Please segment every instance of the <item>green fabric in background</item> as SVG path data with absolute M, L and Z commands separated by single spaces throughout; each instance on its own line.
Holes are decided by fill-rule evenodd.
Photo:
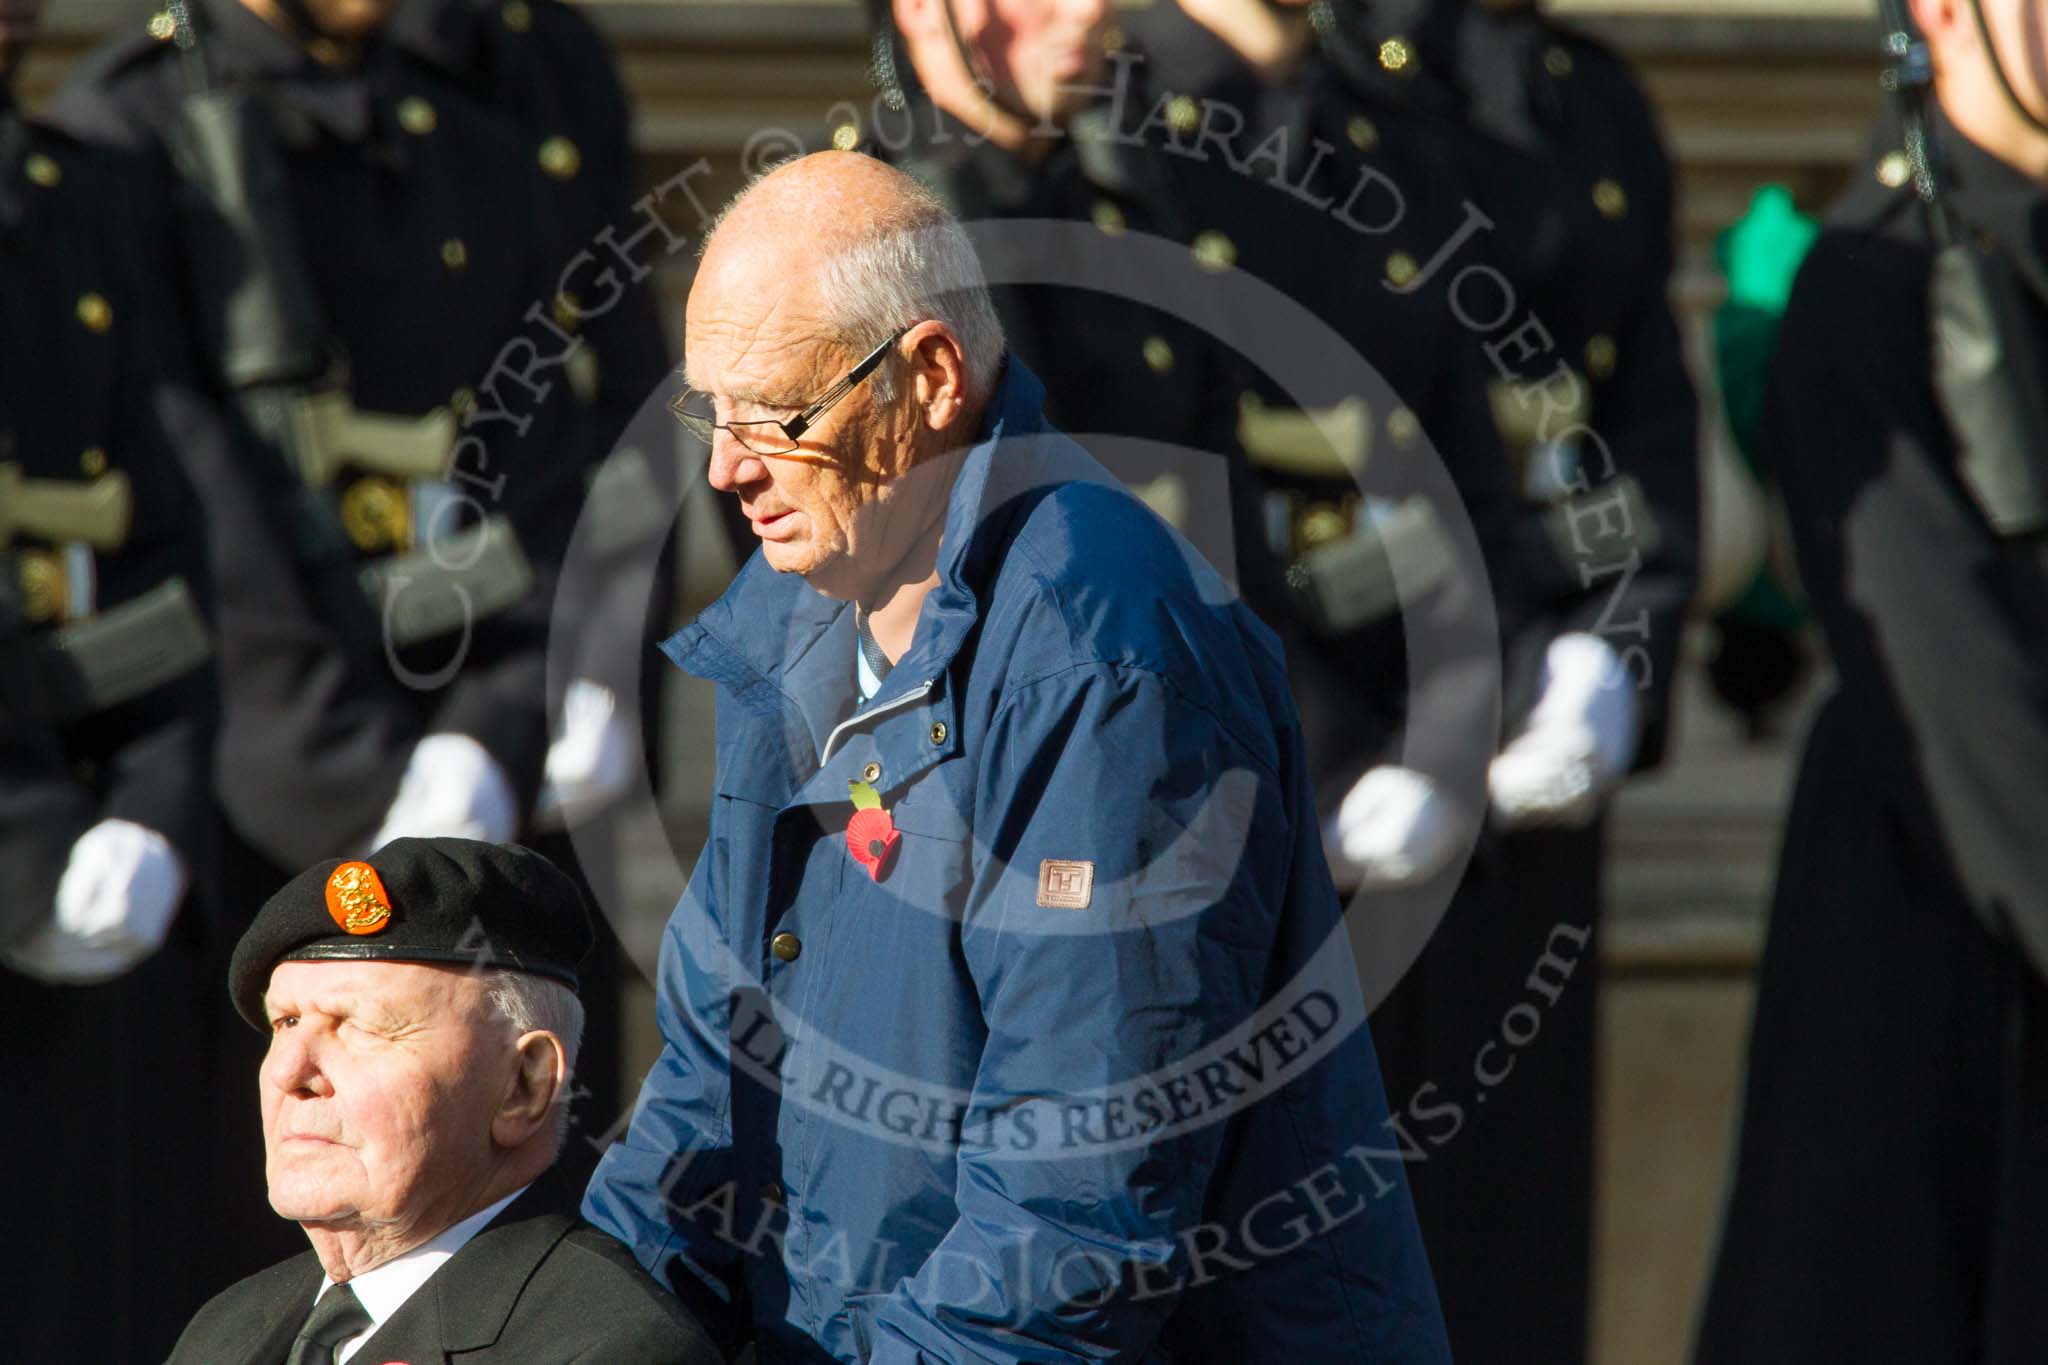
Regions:
M 1816 221 L 1795 208 L 1790 192 L 1783 185 L 1767 184 L 1756 189 L 1747 212 L 1717 237 L 1714 254 L 1728 284 L 1728 296 L 1713 318 L 1714 355 L 1722 407 L 1742 460 L 1763 486 L 1770 486 L 1773 472 L 1762 466 L 1759 436 L 1764 396 L 1780 325 L 1799 265 L 1820 231 Z M 1799 629 L 1806 620 L 1805 608 L 1768 568 L 1763 568 L 1721 614 L 1752 625 L 1790 631 Z

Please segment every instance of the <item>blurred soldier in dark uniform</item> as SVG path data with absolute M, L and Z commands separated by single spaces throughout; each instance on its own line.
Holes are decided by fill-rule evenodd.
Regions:
M 1904 13 L 1888 16 L 1904 50 L 1905 136 L 1884 147 L 1805 257 L 1786 312 L 1764 418 L 1767 455 L 1783 493 L 1804 583 L 1840 679 L 1810 730 L 1790 812 L 1761 974 L 1732 1189 L 1695 1350 L 1702 1365 L 2040 1361 L 2048 1330 L 2048 900 L 2039 812 L 2048 784 L 2048 584 L 2042 552 L 2048 524 L 2048 233 L 2048 56 L 2034 6 L 2015 0 L 1915 0 L 1910 13 L 1927 47 L 1906 47 Z
M 504 841 L 526 828 L 547 755 L 546 646 L 554 579 L 582 499 L 588 454 L 578 441 L 564 345 L 550 313 L 566 244 L 550 225 L 552 200 L 529 140 L 444 75 L 380 39 L 390 0 L 205 0 L 191 12 L 197 43 L 167 13 L 89 58 L 59 101 L 58 117 L 86 136 L 146 150 L 178 175 L 175 249 L 202 333 L 206 374 L 250 436 L 201 478 L 219 608 L 222 708 L 217 781 L 226 816 L 231 905 L 245 916 L 296 867 L 330 856 L 363 853 L 399 835 L 456 834 Z M 281 1255 L 275 1226 L 215 1227 L 218 1284 Z M 216 1144 L 219 1168 L 247 1179 L 256 1133 L 242 1124 Z M 248 1057 L 222 1056 L 228 1075 L 248 1075 Z
M 39 4 L 0 7 L 0 381 L 0 1030 L 9 1098 L 0 1108 L 0 1147 L 9 1158 L 0 1221 L 15 1234 L 5 1257 L 7 1355 L 15 1360 L 157 1360 L 208 1288 L 193 1276 L 186 1238 L 209 1208 L 203 1133 L 190 1102 L 207 1080 L 204 1058 L 232 1022 L 211 1005 L 233 941 L 208 923 L 214 867 L 209 761 L 213 682 L 200 511 L 179 456 L 224 436 L 183 375 L 188 347 L 147 224 L 159 209 L 136 166 L 23 117 L 4 83 L 31 37 Z M 79 1286 L 108 1282 L 120 1292 L 86 1296 Z
M 1031 243 L 1027 259 L 986 242 L 980 249 L 997 271 L 992 290 L 1013 349 L 1046 381 L 1054 419 L 1196 543 L 1269 620 L 1281 606 L 1279 571 L 1259 537 L 1256 487 L 1239 457 L 1233 397 L 1238 363 L 1218 340 L 1168 309 L 1082 288 L 1073 274 L 1112 258 L 1116 272 L 1147 271 L 1158 294 L 1201 290 L 1227 261 L 1199 262 L 1178 251 L 1170 261 L 1138 261 L 1116 250 L 1124 234 L 1149 234 L 1185 242 L 1194 229 L 1164 167 L 1113 138 L 1105 103 L 1092 97 L 1102 74 L 1109 8 L 1105 0 L 1073 0 L 1025 8 L 995 24 L 988 6 L 875 1 L 871 7 L 878 99 L 865 128 L 852 118 L 831 128 L 833 144 L 856 144 L 923 180 L 969 224 L 1049 222 L 1075 225 L 1077 237 Z M 1005 261 L 1017 261 L 1024 279 L 1000 279 Z
M 1173 87 L 1178 71 L 1148 59 L 1149 13 L 1111 28 L 1100 4 L 1022 11 L 906 0 L 894 6 L 894 44 L 876 48 L 886 93 L 904 92 L 876 116 L 875 149 L 943 191 L 966 218 L 1075 222 L 1087 241 L 1043 246 L 1041 259 L 1056 272 L 1068 254 L 1123 261 L 1097 290 L 994 285 L 1008 336 L 1063 406 L 1055 417 L 1221 563 L 1233 558 L 1242 594 L 1282 635 L 1326 814 L 1334 812 L 1368 767 L 1373 775 L 1330 832 L 1352 855 L 1351 877 L 1383 888 L 1425 881 L 1458 851 L 1491 739 L 1493 637 L 1464 629 L 1479 574 L 1461 575 L 1440 504 L 1363 495 L 1360 479 L 1408 480 L 1403 459 L 1435 444 L 1485 545 L 1503 548 L 1512 507 L 1475 360 L 1452 347 L 1453 324 L 1360 276 L 1357 262 L 1421 252 L 1434 237 L 1422 214 L 1368 237 L 1330 215 L 1361 176 L 1352 159 L 1322 169 L 1307 126 L 1279 124 L 1311 108 L 1240 110 L 1238 144 L 1205 165 L 1187 154 L 1202 126 L 1201 86 Z M 1283 338 L 1231 302 L 1234 271 L 1274 286 L 1366 362 L 1339 382 L 1301 362 L 1312 341 L 1295 322 Z M 1450 600 L 1449 648 L 1425 681 L 1411 677 L 1403 658 L 1402 609 L 1437 612 Z M 1119 292 L 1134 271 L 1157 269 L 1190 317 L 1138 305 Z M 1173 243 L 1170 268 L 1126 253 L 1126 239 L 1143 235 Z M 1277 129 L 1282 153 L 1253 173 L 1234 169 Z M 1411 545 L 1399 588 L 1389 564 L 1403 535 Z M 1461 769 L 1471 790 L 1461 804 L 1448 794 Z M 1463 599 L 1443 585 L 1463 579 L 1473 590 Z M 1451 501 L 1448 480 L 1432 496 Z
M 574 1134 L 562 1157 L 566 1168 L 595 1164 L 594 1139 L 620 1117 L 618 1000 L 622 957 L 609 914 L 623 904 L 614 808 L 642 770 L 659 789 L 661 671 L 655 642 L 671 632 L 674 591 L 672 516 L 682 494 L 672 422 L 665 404 L 647 402 L 662 389 L 671 369 L 649 264 L 627 271 L 601 257 L 601 242 L 633 230 L 638 194 L 628 103 L 610 49 L 586 16 L 559 0 L 402 0 L 390 28 L 391 41 L 436 66 L 523 129 L 570 244 L 553 310 L 556 322 L 581 341 L 567 371 L 593 473 L 585 536 L 568 588 L 578 602 L 573 622 L 557 611 L 550 698 L 561 713 L 539 798 L 537 847 L 577 876 L 601 914 L 596 943 L 580 974 L 588 1018 L 575 1083 Z
M 1672 265 L 1672 177 L 1651 113 L 1627 68 L 1613 53 L 1522 3 L 1393 2 L 1335 9 L 1351 62 L 1420 120 L 1456 120 L 1449 151 L 1468 198 L 1458 243 L 1423 265 L 1417 292 L 1457 318 L 1490 371 L 1496 415 L 1528 513 L 1545 528 L 1530 559 L 1531 612 L 1510 639 L 1507 742 L 1489 770 L 1492 833 L 1426 954 L 1375 1019 L 1400 1087 L 1479 1085 L 1458 1132 L 1412 1172 L 1455 1351 L 1472 1361 L 1581 1362 L 1586 1354 L 1590 1291 L 1597 955 L 1604 806 L 1626 776 L 1658 761 L 1696 569 L 1698 505 L 1697 408 L 1668 294 Z M 1502 1058 L 1501 1018 L 1525 1003 L 1540 1010 L 1540 1036 Z
M 1497 638 L 1464 641 L 1449 668 L 1415 657 L 1415 619 L 1435 616 L 1429 601 L 1455 576 L 1435 545 L 1444 508 L 1394 500 L 1359 482 L 1429 457 L 1439 461 L 1486 558 L 1499 627 L 1516 620 L 1528 541 L 1490 416 L 1482 357 L 1441 302 L 1419 292 L 1423 266 L 1459 229 L 1460 194 L 1448 164 L 1447 132 L 1387 98 L 1381 69 L 1357 61 L 1325 13 L 1257 0 L 1159 5 L 1129 19 L 1127 41 L 1159 94 L 1142 128 L 1157 158 L 1176 169 L 1207 224 L 1193 248 L 1220 251 L 1312 312 L 1386 382 L 1383 392 L 1305 391 L 1287 375 L 1255 374 L 1235 396 L 1240 434 L 1266 489 L 1265 530 L 1295 589 L 1304 628 L 1290 657 L 1339 883 L 1386 891 L 1427 884 L 1463 849 L 1484 806 L 1482 775 L 1496 727 Z M 1388 560 L 1424 567 L 1392 584 L 1379 566 Z

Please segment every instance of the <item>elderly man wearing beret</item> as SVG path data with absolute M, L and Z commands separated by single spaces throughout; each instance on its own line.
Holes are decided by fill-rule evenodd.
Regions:
M 1365 1022 L 1363 995 L 1320 842 L 1300 732 L 1275 641 L 1193 549 L 1042 416 L 1043 388 L 1005 349 L 973 245 L 941 204 L 898 169 L 836 151 L 782 166 L 736 201 L 710 239 L 688 302 L 686 423 L 710 440 L 709 483 L 735 495 L 763 544 L 722 598 L 665 647 L 679 665 L 719 685 L 716 789 L 708 844 L 666 932 L 658 994 L 664 1046 L 625 1135 L 600 1164 L 584 1205 L 729 1344 L 752 1339 L 765 1362 L 954 1365 L 1065 1361 L 1438 1365 L 1449 1356 Z
M 520 847 L 439 838 L 394 840 L 365 861 L 326 861 L 298 876 L 265 905 L 235 949 L 229 984 L 236 1010 L 271 1039 L 259 1083 L 270 1201 L 278 1214 L 302 1225 L 313 1249 L 238 1283 L 205 1306 L 179 1339 L 172 1365 L 334 1365 L 350 1361 L 640 1362 L 652 1365 L 709 1365 L 720 1357 L 685 1311 L 641 1271 L 623 1246 L 575 1217 L 574 1195 L 549 1179 L 565 1130 L 567 1087 L 583 1022 L 575 969 L 592 941 L 588 917 L 574 884 L 542 857 Z

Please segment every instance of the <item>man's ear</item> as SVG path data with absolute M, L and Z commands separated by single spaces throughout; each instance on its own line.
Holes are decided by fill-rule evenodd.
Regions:
M 968 376 L 963 347 L 957 335 L 946 324 L 929 319 L 914 326 L 899 342 L 907 355 L 913 395 L 928 428 L 942 431 L 959 418 L 969 403 Z
M 516 1065 L 492 1121 L 492 1141 L 502 1149 L 515 1149 L 525 1144 L 542 1127 L 552 1121 L 552 1111 L 559 1097 L 563 1099 L 567 1080 L 566 1054 L 557 1035 L 541 1029 L 522 1034 L 515 1043 Z

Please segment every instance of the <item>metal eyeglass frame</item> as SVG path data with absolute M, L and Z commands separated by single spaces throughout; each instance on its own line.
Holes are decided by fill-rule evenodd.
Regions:
M 697 400 L 713 401 L 709 392 L 691 388 L 673 402 L 672 411 L 685 428 L 708 445 L 714 441 L 716 430 L 725 429 L 750 452 L 762 456 L 788 455 L 798 450 L 801 437 L 838 403 L 850 394 L 878 368 L 889 351 L 915 324 L 898 328 L 820 396 L 789 420 L 772 419 L 719 423 L 704 414 L 687 410 Z M 743 428 L 770 428 L 778 429 L 789 443 L 784 449 L 764 450 L 755 445 Z

